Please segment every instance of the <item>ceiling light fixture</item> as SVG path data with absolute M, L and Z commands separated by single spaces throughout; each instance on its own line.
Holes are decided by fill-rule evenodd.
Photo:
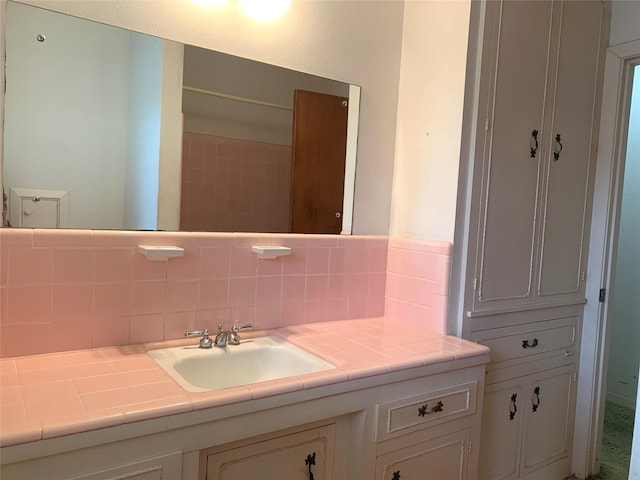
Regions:
M 291 7 L 291 0 L 239 0 L 239 6 L 245 13 L 256 20 L 265 21 L 270 21 L 275 19 L 282 15 L 287 10 Z
M 228 3 L 228 0 L 191 0 L 192 2 L 205 7 L 219 7 L 223 6 Z

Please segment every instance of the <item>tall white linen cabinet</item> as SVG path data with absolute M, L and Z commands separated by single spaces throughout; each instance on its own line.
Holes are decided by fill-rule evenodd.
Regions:
M 571 473 L 572 440 L 575 411 L 576 376 L 585 293 L 585 275 L 599 119 L 604 54 L 608 39 L 610 4 L 597 0 L 491 0 L 474 5 L 479 19 L 476 90 L 472 125 L 468 182 L 471 186 L 466 209 L 463 259 L 458 269 L 461 298 L 457 304 L 457 324 L 463 337 L 492 347 L 491 360 L 487 370 L 480 451 L 479 480 L 530 479 L 561 480 Z

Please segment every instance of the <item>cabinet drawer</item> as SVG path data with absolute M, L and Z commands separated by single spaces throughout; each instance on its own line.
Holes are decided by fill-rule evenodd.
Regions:
M 519 358 L 532 356 L 557 350 L 573 351 L 575 345 L 576 329 L 578 316 L 555 320 L 521 325 L 510 327 L 491 329 L 472 332 L 471 340 L 489 347 L 491 351 L 491 363 L 497 363 Z
M 478 382 L 467 383 L 425 393 L 377 405 L 377 418 L 376 441 L 382 441 L 402 435 L 432 425 L 441 423 L 475 413 L 476 408 Z

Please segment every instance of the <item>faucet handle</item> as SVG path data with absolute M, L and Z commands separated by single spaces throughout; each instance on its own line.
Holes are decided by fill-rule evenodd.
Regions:
M 187 331 L 184 333 L 185 337 L 189 337 L 202 336 L 199 343 L 199 347 L 207 349 L 212 347 L 213 342 L 209 336 L 209 332 L 207 328 L 203 330 Z
M 232 345 L 239 345 L 240 343 L 240 338 L 238 334 L 238 332 L 252 328 L 252 325 L 248 324 L 240 326 L 235 325 L 233 326 L 230 334 L 228 339 L 228 343 Z
M 208 328 L 203 330 L 185 331 L 184 336 L 187 337 L 204 336 L 208 336 L 209 334 Z
M 246 325 L 239 326 L 235 325 L 232 327 L 232 331 L 233 333 L 237 333 L 240 331 L 247 330 L 252 328 L 254 327 L 250 324 L 244 324 Z

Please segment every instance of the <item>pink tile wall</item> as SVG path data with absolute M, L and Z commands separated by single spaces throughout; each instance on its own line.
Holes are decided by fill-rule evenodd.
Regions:
M 363 236 L 134 232 L 8 229 L 0 230 L 0 356 L 7 357 L 181 338 L 186 329 L 205 328 L 215 331 L 219 322 L 228 328 L 235 322 L 253 324 L 257 330 L 306 323 L 380 316 L 384 315 L 388 241 L 386 236 Z M 151 262 L 136 251 L 139 244 L 182 246 L 186 256 L 163 262 Z M 273 260 L 258 259 L 249 249 L 254 243 L 292 246 L 293 255 Z
M 445 334 L 447 333 L 446 322 L 452 245 L 447 242 L 402 238 L 390 238 L 389 245 L 386 285 L 386 309 L 384 314 L 388 317 L 408 321 L 414 326 Z
M 289 218 L 291 147 L 185 132 L 183 136 L 181 222 L 181 231 L 289 232 Z

